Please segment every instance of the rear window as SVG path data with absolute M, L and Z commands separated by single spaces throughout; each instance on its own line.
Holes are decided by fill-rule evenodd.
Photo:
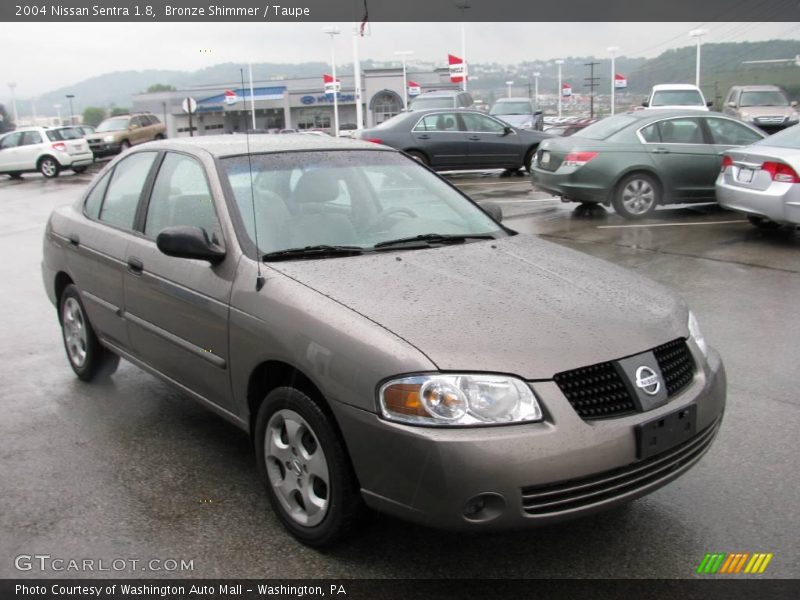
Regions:
M 574 133 L 572 137 L 600 140 L 605 140 L 625 128 L 639 120 L 635 117 L 624 115 L 620 115 L 603 119 Z
M 796 125 L 792 127 L 784 130 L 757 142 L 753 145 L 761 145 L 775 147 L 795 149 L 800 149 L 800 125 Z
M 533 113 L 532 107 L 529 102 L 499 102 L 491 108 L 490 114 L 495 115 L 529 115 Z
M 412 110 L 416 110 L 440 108 L 454 108 L 454 101 L 452 97 L 448 97 L 443 97 L 419 98 L 411 102 L 410 107 Z
M 664 90 L 655 92 L 650 105 L 651 107 L 666 106 L 705 106 L 702 96 L 697 90 Z

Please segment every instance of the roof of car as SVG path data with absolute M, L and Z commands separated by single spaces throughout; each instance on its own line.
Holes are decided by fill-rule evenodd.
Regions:
M 388 150 L 373 143 L 359 141 L 347 138 L 343 139 L 330 136 L 291 134 L 254 134 L 250 135 L 237 134 L 175 138 L 146 143 L 146 149 L 170 149 L 192 151 L 203 150 L 217 157 L 244 155 L 249 152 L 254 154 L 259 153 L 317 150 Z
M 652 91 L 670 90 L 696 90 L 700 89 L 696 86 L 691 84 L 658 84 L 653 86 Z
M 733 88 L 738 89 L 745 91 L 783 91 L 782 88 L 776 85 L 743 85 L 739 86 L 733 86 Z
M 636 118 L 640 120 L 670 117 L 681 117 L 685 116 L 690 117 L 720 117 L 731 118 L 730 116 L 714 111 L 699 111 L 695 108 L 678 109 L 674 108 L 666 108 L 662 109 L 656 108 L 655 109 L 639 110 L 635 110 L 624 113 L 617 113 Z
M 441 96 L 445 97 L 450 96 L 461 94 L 463 92 L 460 90 L 437 90 L 435 91 L 425 92 L 422 94 L 418 95 L 415 99 L 422 97 L 430 97 Z
M 505 98 L 500 98 L 495 101 L 495 104 L 501 103 L 518 102 L 532 102 L 531 98 L 525 97 L 507 97 Z

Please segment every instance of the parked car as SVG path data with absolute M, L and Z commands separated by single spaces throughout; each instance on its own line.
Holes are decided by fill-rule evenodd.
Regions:
M 647 217 L 661 204 L 715 201 L 714 184 L 720 168 L 723 152 L 733 147 L 748 145 L 766 137 L 764 132 L 735 119 L 716 113 L 701 113 L 691 110 L 646 110 L 625 113 L 606 118 L 575 133 L 571 137 L 547 139 L 540 145 L 533 170 L 533 182 L 536 187 L 562 197 L 566 201 L 612 205 L 617 213 L 624 217 L 633 219 Z
M 87 138 L 93 153 L 98 157 L 117 154 L 135 145 L 165 138 L 166 129 L 164 124 L 154 115 L 150 113 L 137 113 L 133 114 L 111 117 L 100 123 L 93 134 Z
M 732 87 L 725 102 L 724 113 L 752 124 L 768 132 L 772 133 L 797 124 L 800 118 L 796 109 L 798 103 L 790 101 L 785 91 L 778 86 L 770 85 L 736 86 Z
M 567 137 L 600 120 L 596 118 L 583 118 L 559 125 L 552 126 L 545 129 L 547 133 L 553 136 Z
M 440 90 L 423 93 L 412 99 L 409 103 L 408 111 L 416 111 L 428 109 L 440 109 L 469 108 L 473 106 L 474 102 L 472 96 L 466 92 L 455 90 Z
M 357 129 L 358 129 L 357 124 L 353 123 L 346 123 L 340 124 L 339 131 L 339 137 L 352 138 Z
M 524 167 L 529 170 L 531 161 L 540 142 L 550 136 L 541 132 L 515 128 L 496 118 L 478 111 L 431 109 L 400 114 L 371 129 L 364 129 L 354 137 L 402 150 L 417 160 L 437 170 L 480 169 L 501 168 L 514 170 Z
M 0 140 L 0 172 L 8 175 L 12 178 L 20 178 L 22 173 L 38 171 L 47 178 L 56 178 L 63 169 L 71 169 L 76 173 L 82 173 L 94 159 L 86 141 L 73 132 L 67 133 L 42 127 L 31 127 L 18 129 L 3 136 Z
M 716 183 L 716 190 L 719 203 L 726 208 L 745 214 L 753 225 L 762 228 L 773 228 L 783 225 L 800 225 L 800 156 L 800 125 L 796 125 L 749 146 L 726 152 L 723 158 L 722 168 Z
M 489 114 L 494 116 L 504 121 L 513 127 L 517 127 L 521 129 L 534 129 L 541 131 L 544 126 L 544 121 L 541 110 L 537 110 L 530 98 L 501 98 L 493 104 Z
M 76 204 L 55 209 L 46 226 L 42 270 L 47 294 L 56 307 L 69 363 L 80 380 L 109 374 L 121 356 L 182 391 L 252 435 L 257 468 L 278 519 L 301 541 L 312 546 L 331 545 L 361 524 L 364 506 L 439 528 L 483 531 L 524 528 L 594 513 L 648 494 L 686 472 L 704 455 L 719 430 L 725 403 L 725 372 L 719 355 L 707 344 L 686 305 L 670 291 L 627 270 L 567 248 L 505 228 L 455 187 L 394 149 L 349 140 L 295 136 L 257 136 L 247 141 L 242 135 L 173 139 L 137 148 L 111 161 Z
M 642 103 L 643 107 L 654 109 L 692 109 L 707 111 L 714 103 L 710 101 L 706 101 L 701 91 L 697 86 L 688 84 L 660 84 L 654 85 L 647 100 Z

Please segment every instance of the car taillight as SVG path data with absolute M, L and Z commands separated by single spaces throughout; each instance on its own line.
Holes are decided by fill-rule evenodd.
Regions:
M 800 178 L 796 172 L 792 168 L 792 167 L 784 163 L 767 161 L 761 165 L 761 170 L 767 171 L 770 175 L 772 180 L 774 181 L 790 183 L 800 183 Z
M 52 144 L 52 148 L 58 151 L 65 152 L 66 152 L 66 145 L 62 142 L 59 142 Z
M 562 166 L 575 167 L 583 166 L 595 158 L 599 154 L 596 152 L 591 152 L 583 151 L 581 152 L 571 152 L 566 155 L 562 163 Z
M 733 165 L 733 161 L 731 157 L 727 155 L 726 154 L 723 158 L 721 168 L 721 172 L 724 172 L 727 168 L 728 167 Z
M 377 144 L 383 144 L 383 140 L 378 138 L 364 138 L 364 142 L 365 141 Z

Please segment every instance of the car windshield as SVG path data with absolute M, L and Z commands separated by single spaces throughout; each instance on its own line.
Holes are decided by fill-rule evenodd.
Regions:
M 800 125 L 795 125 L 757 142 L 752 145 L 758 145 L 793 149 L 800 150 Z
M 68 140 L 79 139 L 83 137 L 83 132 L 77 128 L 69 127 L 53 130 L 59 140 Z
M 410 110 L 418 110 L 438 108 L 454 108 L 454 102 L 452 98 L 447 96 L 439 96 L 441 97 L 417 98 L 410 103 Z
M 506 235 L 496 222 L 439 177 L 405 156 L 395 152 L 364 150 L 308 151 L 251 155 L 252 185 L 248 157 L 241 156 L 222 159 L 222 165 L 231 187 L 241 223 L 250 239 L 263 254 L 293 249 L 344 247 L 358 251 L 376 251 L 402 239 L 401 249 L 419 248 L 472 236 L 502 237 Z
M 625 115 L 619 115 L 599 120 L 595 123 L 573 133 L 571 137 L 584 138 L 598 140 L 605 140 L 638 120 L 637 118 Z
M 740 101 L 740 105 L 748 107 L 759 106 L 789 106 L 789 99 L 781 91 L 751 91 L 749 92 L 742 92 Z
M 495 115 L 531 115 L 533 112 L 530 103 L 524 102 L 499 102 L 491 108 L 490 114 Z
M 697 90 L 663 90 L 654 92 L 650 107 L 667 106 L 705 106 L 702 96 Z
M 104 121 L 99 125 L 95 131 L 98 133 L 124 130 L 127 128 L 129 119 L 126 117 L 119 118 L 114 118 Z

